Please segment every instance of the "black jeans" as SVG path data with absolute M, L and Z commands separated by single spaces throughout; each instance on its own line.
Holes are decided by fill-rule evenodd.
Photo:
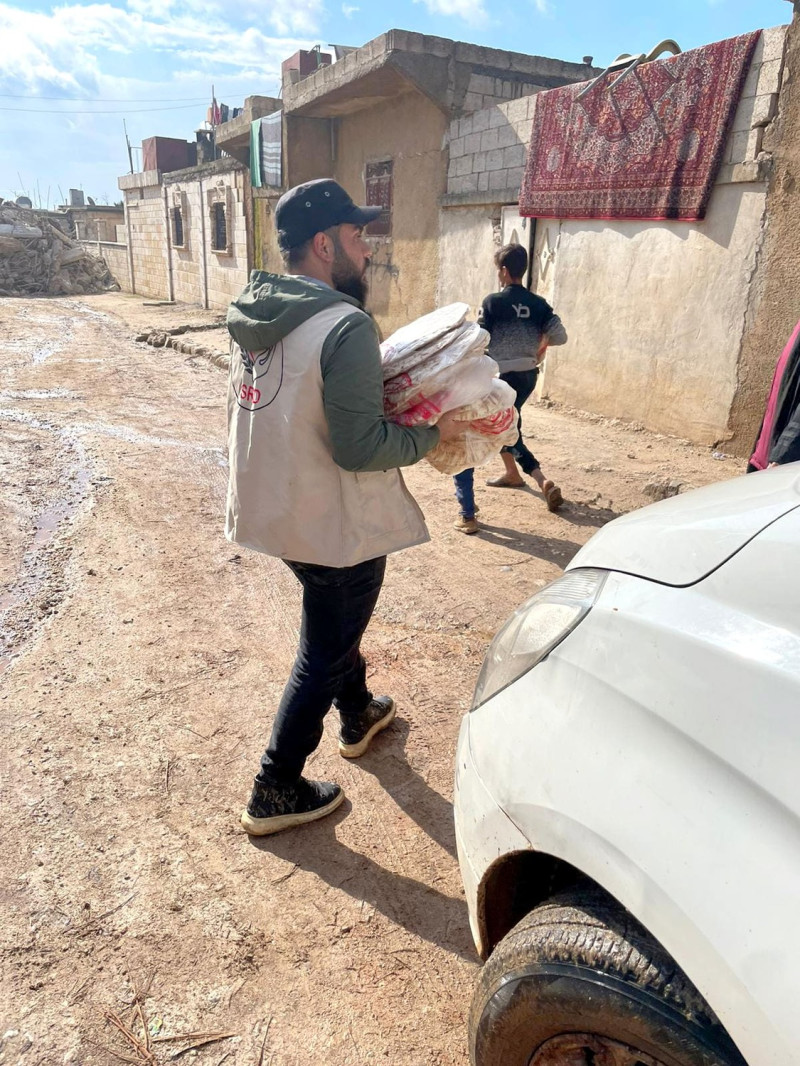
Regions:
M 360 652 L 360 643 L 375 608 L 384 579 L 386 560 L 384 556 L 349 567 L 337 568 L 286 561 L 304 588 L 300 641 L 294 665 L 278 708 L 269 744 L 263 755 L 257 781 L 270 784 L 293 784 L 300 778 L 307 757 L 316 749 L 322 736 L 324 718 L 333 702 L 342 716 L 357 715 L 365 710 L 373 697 L 366 685 L 366 663 Z
M 522 439 L 522 407 L 534 390 L 538 375 L 538 368 L 528 371 L 511 371 L 501 375 L 501 379 L 509 384 L 516 392 L 515 406 L 519 414 L 519 436 L 514 445 L 504 447 L 502 451 L 511 453 L 525 474 L 531 475 L 540 465 L 537 459 L 524 443 Z

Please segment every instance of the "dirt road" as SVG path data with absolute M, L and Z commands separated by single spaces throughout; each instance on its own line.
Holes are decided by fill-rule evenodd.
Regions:
M 571 501 L 560 516 L 550 515 L 534 492 L 480 491 L 484 532 L 469 539 L 451 528 L 455 513 L 450 482 L 423 463 L 407 478 L 429 519 L 433 543 L 391 558 L 386 588 L 365 644 L 376 688 L 398 698 L 399 721 L 357 765 L 338 758 L 332 718 L 310 771 L 341 782 L 349 799 L 334 817 L 299 831 L 256 843 L 237 830 L 237 821 L 292 657 L 299 618 L 299 591 L 282 563 L 238 550 L 223 539 L 225 376 L 205 361 L 132 342 L 144 325 L 176 324 L 188 312 L 143 307 L 140 300 L 116 294 L 87 300 L 0 300 L 0 464 L 3 486 L 0 532 L 0 716 L 2 727 L 2 969 L 0 1062 L 38 1066 L 149 1061 L 114 1024 L 112 1013 L 141 1039 L 143 1014 L 158 1063 L 200 1038 L 166 1039 L 194 1033 L 233 1033 L 181 1059 L 217 1066 L 341 1066 L 384 1061 L 400 1066 L 467 1063 L 464 1020 L 476 968 L 455 858 L 450 804 L 453 745 L 486 644 L 508 611 L 558 573 L 595 528 L 618 512 L 648 503 L 641 490 L 656 476 L 696 485 L 736 474 L 742 465 L 670 440 L 550 409 L 529 408 L 536 449 Z

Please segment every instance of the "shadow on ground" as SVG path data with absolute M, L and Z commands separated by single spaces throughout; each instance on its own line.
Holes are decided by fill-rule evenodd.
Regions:
M 352 808 L 346 799 L 339 811 L 321 821 L 271 837 L 250 838 L 252 845 L 314 873 L 329 885 L 373 906 L 385 916 L 411 933 L 453 954 L 472 962 L 478 962 L 469 931 L 467 910 L 463 899 L 451 897 L 406 875 L 391 872 L 368 856 L 351 850 L 336 837 L 336 828 Z M 359 760 L 359 769 L 374 775 L 386 791 L 411 819 L 454 860 L 455 846 L 452 805 L 429 785 L 408 763 L 403 754 L 410 727 L 406 720 L 397 720 L 371 753 Z
M 479 539 L 513 551 L 552 563 L 563 569 L 582 546 L 574 542 L 553 537 L 544 537 L 480 521 L 479 533 L 473 535 L 473 539 Z
M 596 507 L 589 503 L 574 502 L 570 501 L 565 503 L 559 514 L 564 520 L 576 526 L 586 527 L 591 526 L 599 528 L 618 517 L 619 513 L 607 508 Z

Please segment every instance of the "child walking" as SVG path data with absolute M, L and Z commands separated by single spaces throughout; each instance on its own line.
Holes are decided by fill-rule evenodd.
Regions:
M 530 292 L 522 283 L 528 264 L 528 253 L 520 244 L 502 246 L 494 256 L 502 290 L 484 298 L 478 322 L 491 336 L 488 353 L 499 365 L 500 375 L 515 391 L 515 405 L 520 418 L 518 439 L 514 445 L 503 448 L 501 455 L 505 468 L 503 475 L 486 481 L 488 486 L 502 488 L 518 488 L 527 484 L 516 466 L 536 482 L 550 511 L 556 512 L 564 501 L 558 486 L 544 476 L 538 460 L 523 442 L 521 409 L 535 388 L 539 367 L 549 345 L 563 345 L 567 339 L 566 331 L 560 319 L 544 299 Z M 467 535 L 479 532 L 474 495 L 474 469 L 470 468 L 454 476 L 456 495 L 461 513 L 454 527 Z

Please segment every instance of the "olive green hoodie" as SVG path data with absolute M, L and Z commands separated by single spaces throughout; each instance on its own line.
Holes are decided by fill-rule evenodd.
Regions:
M 434 427 L 402 427 L 386 420 L 383 408 L 383 381 L 380 352 L 375 324 L 357 300 L 311 278 L 275 274 L 254 270 L 243 293 L 230 306 L 227 317 L 228 330 L 235 343 L 244 351 L 260 351 L 271 348 L 309 318 L 331 305 L 343 303 L 353 304 L 353 313 L 344 317 L 331 331 L 323 344 L 320 361 L 323 384 L 323 401 L 335 464 L 350 472 L 383 470 L 415 464 L 439 442 L 439 431 Z

